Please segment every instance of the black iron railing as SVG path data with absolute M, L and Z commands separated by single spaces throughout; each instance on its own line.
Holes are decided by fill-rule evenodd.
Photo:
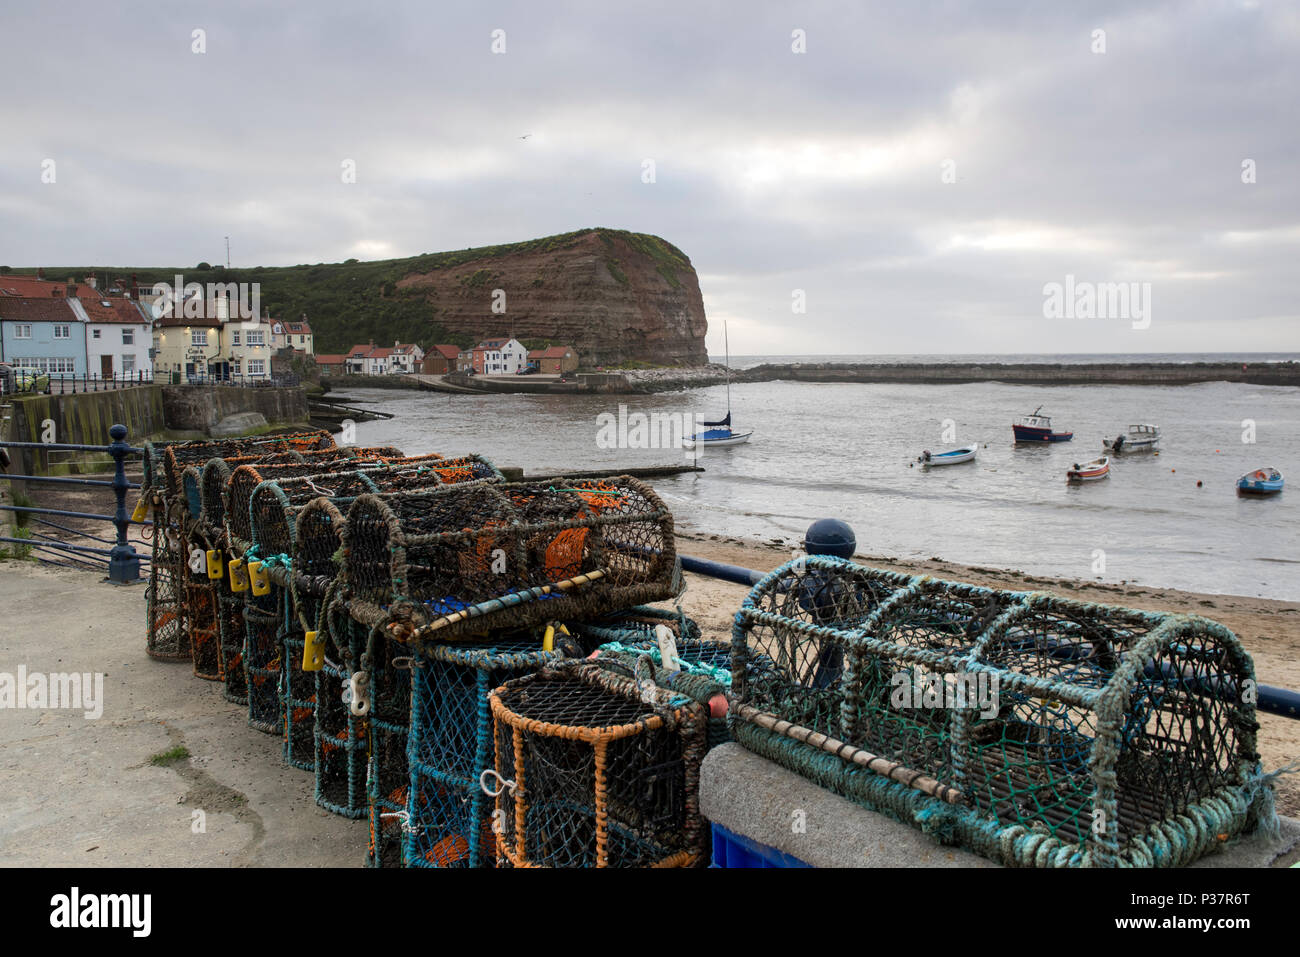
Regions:
M 117 423 L 110 428 L 111 442 L 107 445 L 91 445 L 0 441 L 0 449 L 31 449 L 49 451 L 106 452 L 114 462 L 113 480 L 0 473 L 0 480 L 113 488 L 116 506 L 112 515 L 20 505 L 0 505 L 0 510 L 33 517 L 32 521 L 76 537 L 112 546 L 108 548 L 71 542 L 42 532 L 31 538 L 0 536 L 0 542 L 17 545 L 42 553 L 49 550 L 63 557 L 59 562 L 39 555 L 37 559 L 49 563 L 98 567 L 106 560 L 109 581 L 119 584 L 129 584 L 140 580 L 140 563 L 149 559 L 138 555 L 127 533 L 131 525 L 150 526 L 150 521 L 134 521 L 126 510 L 126 492 L 140 485 L 128 481 L 125 469 L 126 458 L 141 455 L 143 450 L 126 444 L 127 428 Z M 48 516 L 110 522 L 116 527 L 116 537 L 112 541 L 40 516 Z

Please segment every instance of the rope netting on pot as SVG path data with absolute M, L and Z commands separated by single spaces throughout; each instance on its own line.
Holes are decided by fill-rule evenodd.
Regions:
M 503 628 L 536 627 L 550 620 L 574 619 L 640 603 L 675 597 L 682 588 L 669 511 L 651 488 L 628 476 L 547 484 L 469 484 L 423 492 L 360 496 L 350 507 L 343 534 L 343 584 L 352 616 L 384 626 L 401 641 L 449 639 Z
M 314 795 L 317 804 L 333 813 L 352 818 L 363 818 L 368 812 L 366 782 L 371 702 L 366 664 L 362 660 L 370 644 L 371 629 L 352 620 L 340 602 L 334 600 L 332 585 L 325 598 L 318 627 L 321 661 L 315 677 L 313 745 Z M 377 642 L 385 641 L 383 633 L 375 633 Z
M 653 625 L 655 632 L 629 635 L 623 640 L 613 639 L 602 645 L 588 658 L 602 667 L 633 678 L 638 667 L 646 668 L 649 676 L 659 687 L 685 696 L 705 707 L 709 716 L 707 728 L 709 749 L 730 740 L 727 718 L 728 704 L 727 695 L 731 682 L 731 644 L 695 638 L 677 639 L 666 621 Z M 693 627 L 690 619 L 684 620 Z
M 615 642 L 629 645 L 654 642 L 657 625 L 663 625 L 669 629 L 676 641 L 698 641 L 702 636 L 697 622 L 680 612 L 646 606 L 635 606 L 578 621 L 572 624 L 573 635 L 581 642 L 587 654 L 604 644 Z
M 217 613 L 219 581 L 210 574 L 214 569 L 209 557 L 214 548 L 210 527 L 205 523 L 202 508 L 202 468 L 191 464 L 182 473 L 182 489 L 187 511 L 183 525 L 182 550 L 185 555 L 184 621 L 189 634 L 194 675 L 203 679 L 219 681 L 224 678 Z M 217 562 L 215 570 L 221 571 Z
M 137 519 L 152 511 L 151 559 L 146 590 L 146 652 L 152 657 L 167 660 L 188 660 L 192 658 L 187 583 L 190 577 L 187 538 L 193 520 L 192 491 L 181 488 L 185 468 L 198 465 L 215 456 L 226 455 L 235 458 L 333 445 L 333 439 L 325 432 L 236 440 L 162 443 L 144 443 L 144 474 Z
M 706 833 L 698 808 L 698 769 L 706 748 L 706 709 L 684 696 L 665 691 L 645 677 L 638 681 L 591 664 L 562 664 L 509 682 L 492 692 L 489 700 L 494 722 L 495 768 L 483 774 L 483 788 L 496 796 L 497 851 L 513 867 L 681 867 L 707 864 Z
M 494 867 L 497 857 L 492 826 L 493 803 L 480 786 L 481 773 L 494 766 L 492 728 L 489 698 L 491 691 L 508 680 L 530 673 L 563 656 L 559 649 L 543 650 L 539 634 L 519 631 L 451 643 L 442 642 L 424 646 L 413 658 L 409 742 L 400 760 L 381 761 L 379 772 L 371 774 L 371 858 L 378 864 L 423 867 Z M 378 856 L 374 852 L 376 833 L 380 836 Z
M 743 745 L 873 809 L 1005 864 L 1029 866 L 1175 866 L 1186 864 L 1271 816 L 1271 785 L 1258 766 L 1253 665 L 1232 632 L 1203 618 L 1079 602 L 1039 593 L 1016 593 L 921 578 L 903 579 L 836 559 L 807 558 L 771 572 L 749 594 L 733 626 L 732 733 Z M 889 582 L 866 603 L 859 593 L 870 582 Z M 812 579 L 821 598 L 805 601 L 798 596 Z
M 322 597 L 337 573 L 342 519 L 338 509 L 345 508 L 361 493 L 438 487 L 456 481 L 500 481 L 500 472 L 478 455 L 451 460 L 432 455 L 408 459 L 389 460 L 378 467 L 267 481 L 256 486 L 249 502 L 254 542 L 246 557 L 267 559 L 273 588 L 289 589 L 291 602 L 280 637 L 283 677 L 281 703 L 286 762 L 305 770 L 314 770 L 314 719 L 316 676 L 302 669 L 306 633 L 316 631 Z M 298 547 L 297 524 L 301 515 L 318 500 L 319 506 L 303 526 L 309 529 L 305 550 Z
M 178 494 L 181 474 L 186 466 L 201 464 L 212 458 L 230 458 L 247 455 L 261 456 L 278 452 L 309 452 L 335 448 L 333 437 L 323 429 L 303 432 L 235 439 L 146 443 L 144 487 L 168 496 Z
M 299 628 L 289 585 L 292 562 L 294 517 L 299 508 L 312 498 L 332 491 L 356 493 L 383 486 L 361 478 L 368 470 L 380 473 L 392 470 L 383 462 L 396 458 L 394 448 L 347 448 L 345 457 L 296 465 L 270 466 L 241 466 L 232 473 L 226 496 L 228 524 L 238 557 L 234 566 L 246 568 L 250 581 L 244 604 L 245 631 L 244 664 L 248 682 L 248 724 L 257 730 L 289 736 L 286 705 L 291 696 L 288 686 L 291 654 L 296 654 L 300 668 L 303 630 Z M 247 514 L 249 542 L 241 554 L 237 547 L 242 538 L 243 523 L 234 520 L 234 509 Z M 289 486 L 298 503 L 292 504 L 281 483 Z M 432 472 L 423 479 L 431 483 L 441 482 Z M 263 478 L 248 492 L 248 485 L 258 478 Z

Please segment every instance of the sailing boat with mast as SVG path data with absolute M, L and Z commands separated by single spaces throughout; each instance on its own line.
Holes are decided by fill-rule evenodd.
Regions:
M 720 420 L 701 422 L 706 429 L 683 439 L 683 446 L 688 449 L 696 448 L 697 444 L 702 448 L 726 447 L 746 443 L 752 435 L 754 431 L 738 432 L 732 428 L 731 415 L 729 349 L 729 338 L 726 324 L 724 320 L 724 340 L 726 355 L 727 415 Z

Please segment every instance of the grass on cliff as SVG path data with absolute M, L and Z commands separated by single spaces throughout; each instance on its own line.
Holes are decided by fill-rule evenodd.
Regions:
M 570 248 L 594 231 L 599 234 L 614 260 L 615 237 L 654 263 L 655 268 L 673 288 L 681 288 L 678 270 L 691 270 L 690 260 L 681 250 L 657 236 L 596 227 L 521 242 L 424 254 L 407 258 L 362 262 L 351 258 L 344 263 L 226 269 L 219 265 L 203 269 L 184 267 L 113 267 L 107 270 L 115 277 L 129 278 L 133 273 L 141 284 L 172 283 L 179 272 L 186 282 L 260 282 L 262 304 L 274 318 L 296 321 L 305 313 L 313 328 L 316 353 L 344 353 L 354 344 L 373 340 L 382 347 L 396 341 L 417 343 L 426 350 L 436 343 L 450 343 L 462 348 L 475 344 L 470 336 L 451 332 L 438 321 L 437 305 L 426 299 L 427 289 L 398 288 L 397 283 L 410 275 L 450 269 L 476 261 L 532 252 L 553 252 Z M 83 277 L 93 271 L 103 276 L 106 267 L 45 267 L 48 278 Z M 459 280 L 471 288 L 486 284 L 493 271 L 481 268 Z M 621 272 L 616 261 L 610 272 L 617 280 Z

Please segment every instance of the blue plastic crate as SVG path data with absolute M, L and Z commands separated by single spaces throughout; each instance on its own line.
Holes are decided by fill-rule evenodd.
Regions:
M 719 868 L 807 868 L 812 866 L 775 848 L 757 842 L 742 835 L 737 834 L 716 823 L 712 823 L 712 867 Z

